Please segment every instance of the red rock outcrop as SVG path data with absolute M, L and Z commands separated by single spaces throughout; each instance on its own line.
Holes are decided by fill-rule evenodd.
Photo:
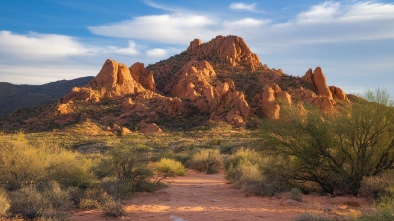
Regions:
M 346 101 L 347 99 L 346 93 L 341 89 L 335 86 L 329 86 L 329 88 L 334 98 L 338 99 L 339 100 Z
M 344 91 L 337 87 L 333 86 L 328 87 L 326 83 L 326 78 L 321 68 L 317 67 L 312 74 L 312 69 L 309 69 L 306 73 L 301 79 L 306 82 L 316 90 L 316 95 L 305 96 L 307 94 L 304 94 L 304 98 L 308 101 L 318 106 L 323 110 L 327 112 L 331 112 L 335 110 L 336 101 L 333 99 L 343 100 L 347 100 L 346 95 Z
M 87 86 L 93 89 L 98 90 L 106 89 L 105 95 L 107 98 L 118 97 L 126 95 L 136 94 L 146 90 L 142 86 L 142 85 L 132 78 L 129 68 L 125 65 L 110 59 L 107 59 L 102 68 L 98 74 Z
M 332 99 L 332 95 L 326 83 L 326 79 L 320 67 L 316 67 L 316 68 L 314 71 L 313 77 L 314 81 L 314 85 L 316 86 L 317 90 L 317 94 L 322 96 L 326 96 L 330 99 Z
M 188 48 L 186 52 L 199 60 L 204 59 L 209 59 L 214 57 L 226 60 L 231 67 L 235 67 L 239 64 L 242 64 L 249 68 L 250 71 L 255 71 L 255 65 L 261 64 L 260 60 L 256 54 L 252 53 L 242 38 L 235 36 L 228 36 L 226 37 L 222 36 L 218 36 L 209 42 L 205 44 L 201 44 L 201 41 L 198 39 L 193 40 Z
M 142 75 L 145 71 L 146 70 L 144 64 L 140 62 L 137 62 L 135 63 L 129 67 L 130 73 L 133 79 L 139 83 L 140 83 L 140 79 Z
M 156 91 L 156 87 L 155 83 L 154 76 L 153 72 L 149 71 L 146 70 L 144 64 L 140 62 L 136 62 L 131 66 L 129 67 L 130 73 L 133 79 L 137 82 L 141 84 L 145 89 L 153 91 Z
M 210 64 L 206 60 L 201 61 L 191 60 L 183 66 L 183 68 L 178 72 L 179 80 L 173 85 L 168 85 L 166 90 L 170 90 L 171 95 L 189 99 L 193 101 L 199 97 L 203 95 L 205 89 L 210 87 L 211 79 L 216 78 L 216 74 L 214 70 Z
M 280 87 L 277 85 L 270 86 L 272 87 L 267 86 L 264 88 L 262 96 L 262 111 L 265 116 L 270 119 L 274 120 L 279 119 L 280 115 L 280 109 L 281 109 L 280 105 L 292 106 L 292 101 L 291 96 L 288 92 L 284 91 L 282 91 Z
M 242 127 L 246 126 L 246 118 L 249 118 L 251 110 L 246 100 L 243 92 L 237 91 L 233 81 L 228 78 L 224 83 L 220 83 L 215 87 L 208 88 L 204 91 L 206 98 L 207 106 L 211 114 L 210 118 L 213 120 L 224 120 L 229 123 L 237 127 Z

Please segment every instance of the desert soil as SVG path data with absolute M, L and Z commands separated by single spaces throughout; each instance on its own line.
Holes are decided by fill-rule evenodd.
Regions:
M 163 189 L 154 193 L 142 193 L 124 202 L 125 206 L 126 216 L 119 219 L 122 220 L 145 221 L 153 220 L 156 221 L 206 221 L 220 220 L 233 221 L 268 220 L 272 221 L 279 220 L 294 220 L 305 212 L 310 212 L 325 213 L 330 216 L 345 215 L 353 216 L 371 208 L 371 206 L 366 199 L 350 196 L 343 196 L 334 198 L 327 196 L 320 196 L 311 194 L 303 196 L 303 201 L 297 205 L 283 205 L 285 200 L 272 197 L 247 196 L 240 190 L 234 189 L 231 184 L 226 183 L 224 174 L 219 174 L 209 175 L 188 170 L 187 176 L 172 178 L 166 180 L 169 184 L 168 188 Z M 109 218 L 104 217 L 102 211 L 98 210 L 93 210 L 89 211 L 74 212 L 70 220 L 111 220 Z

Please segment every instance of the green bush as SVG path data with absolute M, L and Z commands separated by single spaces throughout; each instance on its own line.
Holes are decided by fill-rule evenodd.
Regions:
M 272 161 L 267 158 L 262 157 L 260 154 L 253 150 L 247 149 L 242 148 L 235 152 L 232 156 L 227 159 L 225 163 L 226 175 L 226 179 L 236 187 L 241 189 L 248 194 L 254 195 L 267 196 L 271 196 L 277 193 L 284 191 L 287 187 L 286 183 L 281 178 L 278 174 L 276 170 L 276 165 Z
M 46 182 L 49 180 L 55 180 L 64 185 L 69 186 L 79 186 L 83 187 L 89 185 L 95 177 L 90 173 L 91 163 L 85 156 L 78 153 L 63 149 L 59 147 L 55 144 L 42 142 L 31 143 L 31 144 L 26 141 L 14 141 L 10 142 L 4 142 L 0 143 L 0 179 L 7 184 L 6 188 L 10 190 L 16 190 L 25 186 L 42 182 Z
M 112 199 L 105 203 L 103 207 L 104 215 L 108 217 L 118 218 L 124 216 L 125 214 L 125 210 L 124 212 L 123 206 L 121 201 L 117 201 Z
M 9 201 L 7 192 L 4 189 L 0 188 L 0 218 L 3 217 L 7 216 L 8 211 L 10 207 L 10 203 Z
M 292 188 L 288 194 L 287 197 L 289 199 L 295 200 L 299 202 L 302 202 L 303 195 L 300 189 L 298 188 Z
M 101 188 L 97 187 L 93 187 L 85 190 L 82 197 L 79 200 L 79 208 L 84 209 L 95 209 L 100 208 L 108 201 L 112 199 L 110 195 L 109 195 Z
M 69 214 L 68 211 L 71 207 L 72 204 L 67 191 L 62 190 L 58 185 L 54 185 L 46 189 L 41 192 L 35 188 L 31 187 L 25 187 L 10 193 L 11 202 L 10 213 L 15 216 L 22 216 L 23 218 L 30 219 L 42 218 L 47 219 L 66 220 Z
M 385 195 L 389 194 L 390 190 L 389 189 L 390 187 L 394 187 L 394 184 L 393 177 L 388 174 L 381 174 L 383 175 L 376 176 L 364 177 L 361 183 L 361 186 L 359 192 L 360 195 L 366 197 L 371 197 L 378 198 Z
M 164 175 L 162 176 L 168 176 L 172 177 L 179 176 L 184 176 L 186 175 L 186 171 L 184 166 L 179 162 L 172 159 L 162 158 L 160 161 L 155 163 L 155 171 L 159 173 Z
M 130 196 L 136 192 L 153 191 L 161 187 L 160 183 L 156 182 L 152 179 L 154 174 L 151 168 L 147 167 L 150 161 L 150 153 L 149 149 L 142 147 L 135 147 L 122 144 L 109 151 L 108 156 L 101 159 L 101 163 L 95 169 L 95 173 L 105 180 L 102 184 L 103 188 L 116 198 L 124 198 Z
M 361 221 L 373 221 L 377 220 L 382 221 L 390 221 L 394 220 L 394 197 L 392 196 L 385 196 L 378 199 L 379 203 L 376 206 L 376 211 L 370 212 L 368 212 L 362 215 L 359 219 Z
M 337 190 L 341 190 L 345 194 L 357 195 L 364 177 L 375 176 L 392 170 L 394 163 L 393 141 L 394 121 L 394 109 L 388 95 L 379 90 L 374 93 L 370 92 L 365 97 L 368 102 L 357 103 L 335 114 L 327 114 L 317 108 L 308 108 L 308 114 L 304 114 L 297 108 L 285 108 L 280 121 L 265 121 L 261 128 L 261 135 L 264 142 L 263 147 L 269 148 L 273 156 L 279 156 L 288 159 L 288 168 L 281 173 L 288 176 L 288 180 L 299 183 L 312 182 L 318 184 L 326 192 L 332 194 Z
M 47 154 L 42 150 L 33 147 L 24 142 L 4 142 L 0 144 L 0 180 L 6 183 L 6 188 L 10 190 L 16 190 L 20 188 L 24 185 L 35 183 L 42 181 L 46 179 L 46 169 L 48 166 Z
M 223 158 L 218 149 L 214 150 L 210 149 L 204 149 L 194 154 L 188 163 L 189 167 L 195 170 L 209 174 L 212 174 L 219 173 L 220 169 L 222 166 Z

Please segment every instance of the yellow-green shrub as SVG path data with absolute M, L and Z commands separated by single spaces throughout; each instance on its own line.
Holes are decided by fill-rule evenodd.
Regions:
M 10 203 L 8 198 L 8 194 L 7 193 L 4 189 L 0 188 L 0 218 L 6 216 L 10 207 Z
M 223 158 L 221 154 L 219 149 L 204 149 L 194 154 L 188 163 L 189 167 L 198 171 L 207 173 L 208 174 L 212 174 L 219 173 L 220 169 L 222 166 Z
M 160 161 L 155 163 L 155 168 L 156 172 L 157 172 L 164 175 L 165 176 L 175 177 L 176 176 L 184 176 L 186 175 L 186 171 L 184 166 L 183 166 L 181 162 L 176 161 L 172 159 L 162 158 Z

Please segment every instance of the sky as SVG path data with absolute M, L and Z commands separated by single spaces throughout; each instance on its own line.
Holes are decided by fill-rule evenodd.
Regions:
M 77 0 L 0 0 L 0 82 L 8 82 L 16 84 L 42 84 L 58 80 L 97 75 L 106 59 L 110 58 L 130 66 L 136 62 L 142 62 L 146 65 L 154 63 L 186 50 L 190 42 L 197 37 L 205 43 L 218 35 L 236 35 L 242 37 L 254 53 L 259 56 L 263 64 L 267 64 L 271 68 L 281 69 L 288 75 L 303 76 L 309 68 L 321 67 L 326 76 L 328 85 L 334 85 L 342 88 L 348 93 L 361 93 L 366 90 L 385 89 L 394 97 L 394 1 L 382 0 L 371 1 L 351 0 L 322 1 L 318 0 L 247 0 L 243 1 L 211 0 Z

